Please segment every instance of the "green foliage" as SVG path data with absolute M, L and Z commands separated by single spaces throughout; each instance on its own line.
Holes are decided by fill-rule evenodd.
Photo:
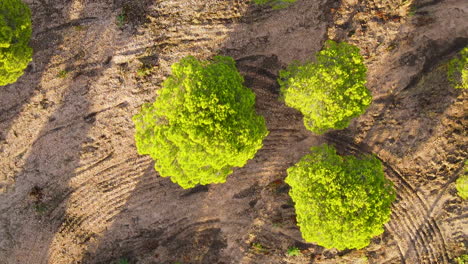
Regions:
M 34 208 L 38 214 L 44 214 L 48 209 L 47 205 L 41 202 L 37 202 L 36 204 L 35 202 Z
M 153 69 L 152 68 L 150 65 L 142 64 L 137 70 L 137 75 L 140 77 L 145 77 L 151 75 Z
M 61 70 L 57 75 L 57 77 L 62 79 L 67 77 L 67 76 L 69 72 L 70 71 L 65 70 Z
M 135 136 L 137 148 L 140 154 L 149 154 L 155 161 L 155 167 L 162 177 L 171 177 L 171 180 L 184 188 L 191 188 L 198 184 L 220 183 L 225 182 L 227 176 L 232 173 L 232 167 L 243 167 L 248 160 L 253 158 L 257 150 L 261 148 L 264 137 L 268 134 L 264 118 L 254 112 L 255 94 L 243 85 L 243 79 L 237 70 L 233 59 L 229 57 L 215 56 L 212 62 L 200 61 L 193 57 L 189 56 L 172 65 L 172 75 L 166 79 L 155 102 L 151 104 L 144 105 L 139 113 L 133 117 L 136 128 Z
M 317 134 L 322 134 L 331 129 L 343 129 L 347 127 L 352 119 L 364 113 L 366 108 L 370 105 L 372 99 L 370 91 L 365 87 L 367 70 L 357 47 L 346 43 L 338 43 L 331 41 L 327 41 L 326 48 L 321 51 L 317 54 L 315 63 L 308 63 L 301 65 L 294 63 L 285 70 L 280 71 L 280 77 L 278 81 L 286 104 L 302 112 L 306 128 Z
M 270 5 L 273 9 L 281 9 L 287 7 L 291 4 L 297 1 L 298 0 L 253 0 L 254 3 L 258 5 L 262 5 L 266 4 Z
M 32 33 L 30 8 L 20 0 L 1 0 L 0 3 L 0 86 L 2 86 L 13 83 L 23 74 L 24 70 L 32 59 L 32 50 L 28 45 Z
M 300 252 L 299 248 L 295 247 L 290 247 L 289 249 L 288 247 L 287 254 L 289 256 L 298 256 L 302 255 L 301 250 Z
M 455 88 L 460 89 L 468 89 L 468 47 L 463 48 L 457 56 L 457 57 L 451 60 L 448 64 L 448 69 L 447 71 L 448 79 Z
M 464 199 L 468 199 L 468 161 L 465 161 L 464 175 L 461 175 L 456 181 L 456 188 L 460 197 Z
M 116 18 L 116 23 L 119 28 L 121 28 L 126 24 L 127 18 L 126 14 L 124 10 L 122 10 L 122 11 Z
M 120 258 L 118 262 L 118 264 L 129 264 L 130 262 L 125 258 Z
M 375 156 L 367 155 L 359 159 L 353 156 L 340 156 L 332 146 L 323 145 L 311 149 L 312 153 L 305 156 L 296 164 L 287 170 L 288 175 L 285 181 L 291 186 L 290 195 L 294 201 L 298 224 L 303 237 L 308 242 L 314 242 L 327 248 L 336 248 L 340 250 L 355 248 L 363 248 L 369 244 L 371 238 L 384 233 L 383 224 L 390 220 L 391 204 L 395 198 L 395 193 L 392 183 L 385 179 L 382 163 Z
M 258 243 L 253 243 L 251 249 L 258 254 L 261 254 L 269 252 L 267 251 L 269 250 L 265 248 L 262 244 Z
M 462 255 L 454 259 L 457 261 L 457 264 L 468 264 L 468 255 L 466 254 L 464 255 Z

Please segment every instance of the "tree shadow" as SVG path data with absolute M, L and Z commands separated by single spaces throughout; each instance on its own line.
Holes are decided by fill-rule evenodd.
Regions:
M 34 30 L 32 44 L 34 51 L 34 60 L 23 77 L 15 84 L 0 90 L 0 97 L 10 104 L 5 106 L 9 109 L 2 113 L 2 129 L 12 127 L 15 137 L 24 137 L 18 144 L 25 149 L 13 160 L 15 168 L 7 167 L 8 171 L 15 174 L 11 186 L 6 193 L 0 194 L 3 201 L 1 206 L 2 218 L 15 216 L 15 224 L 4 218 L 0 232 L 5 249 L 1 248 L 2 258 L 9 263 L 69 263 L 62 249 L 67 246 L 67 234 L 80 216 L 67 211 L 77 187 L 72 180 L 79 180 L 79 176 L 89 163 L 99 163 L 113 155 L 107 131 L 98 130 L 102 127 L 100 116 L 110 109 L 123 109 L 129 105 L 125 103 L 111 102 L 101 105 L 93 104 L 94 99 L 101 96 L 96 86 L 111 88 L 108 82 L 102 79 L 103 73 L 112 67 L 111 60 L 113 53 L 112 21 L 105 25 L 97 22 L 92 5 L 83 5 L 78 1 L 47 1 L 31 2 Z M 95 149 L 105 147 L 104 156 L 94 153 Z M 15 129 L 24 129 L 25 135 Z M 112 17 L 113 10 L 108 11 Z M 76 18 L 72 18 L 73 11 Z
M 33 60 L 26 69 L 24 75 L 20 77 L 16 83 L 0 87 L 0 148 L 3 155 L 9 156 L 13 155 L 8 147 L 9 139 L 22 132 L 15 128 L 11 129 L 20 114 L 28 104 L 36 104 L 39 109 L 47 107 L 45 101 L 31 102 L 31 97 L 40 94 L 41 86 L 41 77 L 46 70 L 46 67 L 56 52 L 56 47 L 62 43 L 62 36 L 53 30 L 46 32 L 43 31 L 46 21 L 52 25 L 60 23 L 60 14 L 57 10 L 49 8 L 42 2 L 26 1 L 26 4 L 35 12 L 32 12 L 32 21 L 33 33 L 31 38 L 30 45 L 33 49 Z M 6 190 L 12 177 L 6 170 L 0 169 L 5 176 L 0 181 L 0 190 Z M 9 164 L 1 163 L 3 168 L 9 168 Z

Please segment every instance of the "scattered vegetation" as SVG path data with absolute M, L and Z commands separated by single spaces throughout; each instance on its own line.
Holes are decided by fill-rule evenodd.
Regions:
M 258 5 L 264 5 L 266 4 L 272 7 L 272 9 L 281 9 L 287 7 L 293 3 L 294 3 L 298 0 L 253 0 L 254 3 Z
M 38 202 L 34 204 L 34 208 L 37 213 L 39 214 L 43 214 L 47 212 L 47 208 L 48 209 L 46 204 L 42 202 Z
M 61 70 L 57 75 L 57 77 L 62 79 L 67 77 L 67 76 L 69 72 L 70 71 L 65 70 Z
M 137 75 L 140 77 L 145 77 L 151 75 L 153 68 L 153 67 L 149 66 L 151 65 L 143 64 L 138 68 L 137 73 Z
M 289 249 L 288 247 L 287 254 L 289 256 L 298 256 L 302 255 L 301 250 L 300 252 L 299 248 L 295 247 L 290 247 Z
M 464 199 L 468 199 L 468 161 L 465 161 L 464 174 L 459 177 L 456 181 L 456 188 L 460 197 Z
M 304 116 L 304 123 L 306 128 L 317 134 L 322 134 L 331 129 L 343 129 L 347 127 L 352 119 L 364 113 L 366 108 L 370 105 L 372 99 L 370 91 L 365 87 L 367 70 L 357 47 L 346 43 L 338 43 L 331 41 L 326 41 L 326 48 L 321 51 L 317 54 L 315 63 L 308 63 L 301 65 L 297 62 L 290 65 L 287 69 L 280 72 L 279 84 L 286 104 L 302 112 Z
M 311 154 L 306 155 L 296 164 L 287 170 L 288 175 L 285 181 L 291 186 L 290 195 L 294 201 L 298 224 L 303 237 L 308 242 L 313 242 L 328 248 L 336 248 L 340 250 L 355 248 L 363 248 L 369 244 L 371 238 L 384 233 L 383 224 L 390 220 L 391 204 L 395 198 L 395 193 L 392 183 L 385 179 L 382 163 L 375 156 L 365 155 L 359 159 L 353 156 L 339 156 L 333 146 L 324 145 L 311 148 Z
M 127 260 L 129 259 L 124 258 L 120 258 L 117 263 L 120 264 L 128 264 L 131 263 Z
M 457 263 L 458 264 L 468 264 L 468 254 L 464 254 L 466 255 L 462 255 L 456 258 L 455 259 Z
M 269 252 L 267 251 L 269 250 L 265 248 L 262 244 L 258 243 L 252 243 L 252 250 L 258 254 L 261 254 Z
M 412 17 L 416 15 L 416 11 L 417 11 L 416 7 L 412 6 L 408 9 L 408 14 L 407 12 L 408 17 Z
M 19 77 L 22 76 L 28 64 L 32 59 L 32 50 L 29 46 L 29 41 L 32 33 L 31 22 L 31 12 L 27 5 L 20 0 L 2 0 L 0 3 L 0 86 L 2 86 L 16 82 Z
M 458 89 L 468 89 L 468 47 L 463 48 L 457 56 L 457 57 L 451 60 L 448 64 L 448 69 L 447 71 L 448 79 L 453 86 Z
M 118 15 L 116 19 L 116 23 L 119 28 L 121 28 L 126 24 L 127 18 L 126 14 L 124 10 L 123 9 L 119 15 Z
M 172 65 L 172 75 L 166 79 L 155 102 L 151 104 L 144 105 L 139 113 L 133 117 L 136 128 L 135 136 L 137 148 L 140 154 L 149 154 L 155 161 L 155 167 L 162 177 L 171 177 L 172 181 L 184 188 L 190 188 L 200 184 L 204 185 L 208 184 L 225 182 L 227 176 L 232 173 L 232 167 L 243 167 L 248 160 L 253 158 L 257 150 L 261 148 L 264 137 L 268 134 L 264 118 L 254 112 L 255 94 L 243 85 L 243 79 L 237 70 L 233 59 L 229 57 L 217 56 L 211 61 L 200 61 L 193 57 L 189 56 Z

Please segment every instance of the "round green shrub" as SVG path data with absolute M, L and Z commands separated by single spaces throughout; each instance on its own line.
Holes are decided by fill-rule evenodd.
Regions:
M 463 48 L 458 55 L 448 63 L 448 72 L 447 70 L 448 79 L 453 86 L 458 89 L 468 89 L 468 47 Z
M 28 45 L 32 33 L 30 8 L 20 0 L 1 0 L 0 3 L 0 86 L 2 86 L 13 83 L 23 74 L 24 70 L 32 59 L 32 50 Z
M 464 199 L 468 199 L 468 161 L 465 161 L 465 163 L 464 174 L 459 177 L 456 181 L 456 188 L 460 197 Z
M 139 113 L 133 117 L 136 128 L 135 136 L 137 148 L 140 154 L 149 154 L 155 161 L 155 167 L 162 177 L 171 177 L 172 181 L 184 188 L 191 188 L 198 184 L 220 183 L 225 182 L 227 176 L 232 173 L 232 167 L 243 167 L 248 160 L 253 158 L 258 149 L 262 148 L 262 142 L 268 133 L 264 118 L 256 114 L 254 108 L 255 94 L 243 85 L 243 78 L 236 69 L 235 62 L 231 57 L 216 56 L 212 61 L 200 61 L 193 57 L 189 56 L 172 65 L 172 75 L 165 80 L 157 98 L 153 104 L 144 105 Z
M 279 82 L 286 105 L 294 108 L 300 111 L 304 116 L 304 123 L 306 128 L 317 134 L 322 134 L 331 129 L 343 129 L 347 127 L 352 119 L 364 113 L 366 108 L 370 105 L 372 98 L 370 91 L 365 87 L 366 79 L 366 67 L 363 63 L 363 59 L 357 47 L 346 43 L 338 43 L 331 41 L 326 41 L 326 48 L 316 54 L 316 63 L 308 63 L 301 65 L 296 62 L 289 66 L 286 70 L 280 71 L 280 75 Z
M 391 204 L 395 199 L 395 193 L 392 183 L 385 178 L 381 161 L 374 156 L 368 155 L 364 156 L 359 159 L 353 156 L 340 156 L 332 146 L 323 145 L 311 148 L 311 154 L 306 155 L 296 164 L 287 170 L 288 175 L 285 181 L 291 186 L 290 195 L 295 204 L 298 225 L 305 241 L 316 243 L 327 248 L 336 248 L 340 250 L 355 248 L 363 248 L 369 244 L 371 238 L 384 233 L 383 224 L 389 221 L 391 212 Z

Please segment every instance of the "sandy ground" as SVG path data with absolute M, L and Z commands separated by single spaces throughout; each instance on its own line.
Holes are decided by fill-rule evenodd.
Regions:
M 33 13 L 33 62 L 17 83 L 0 88 L 0 264 L 83 263 L 116 263 L 124 257 L 132 263 L 303 263 L 452 263 L 454 258 L 467 251 L 467 202 L 457 197 L 454 182 L 462 172 L 467 153 L 467 92 L 451 88 L 445 77 L 446 62 L 468 43 L 467 7 L 465 0 L 421 1 L 300 0 L 287 9 L 274 11 L 250 5 L 246 0 L 98 0 L 26 0 Z M 257 94 L 257 111 L 265 116 L 270 133 L 256 157 L 243 168 L 236 169 L 225 184 L 205 186 L 184 190 L 156 173 L 151 160 L 136 153 L 131 119 L 142 103 L 152 101 L 162 81 L 170 72 L 170 65 L 186 55 L 208 58 L 217 54 L 233 56 L 249 87 Z M 335 144 L 342 154 L 374 153 L 384 162 L 387 176 L 394 182 L 398 192 L 391 219 L 383 235 L 374 239 L 370 246 L 362 250 L 331 251 L 303 241 L 295 224 L 295 215 L 284 179 L 287 168 L 299 160 L 310 147 L 325 142 Z M 304 128 L 301 115 L 278 100 L 277 72 L 293 60 L 309 61 L 328 38 L 352 43 L 360 47 L 369 69 L 368 86 L 375 99 L 366 114 L 353 121 L 348 129 L 316 137 Z M 292 246 L 301 248 L 303 256 L 288 257 L 285 250 Z M 151 66 L 151 75 L 139 76 L 137 71 Z

